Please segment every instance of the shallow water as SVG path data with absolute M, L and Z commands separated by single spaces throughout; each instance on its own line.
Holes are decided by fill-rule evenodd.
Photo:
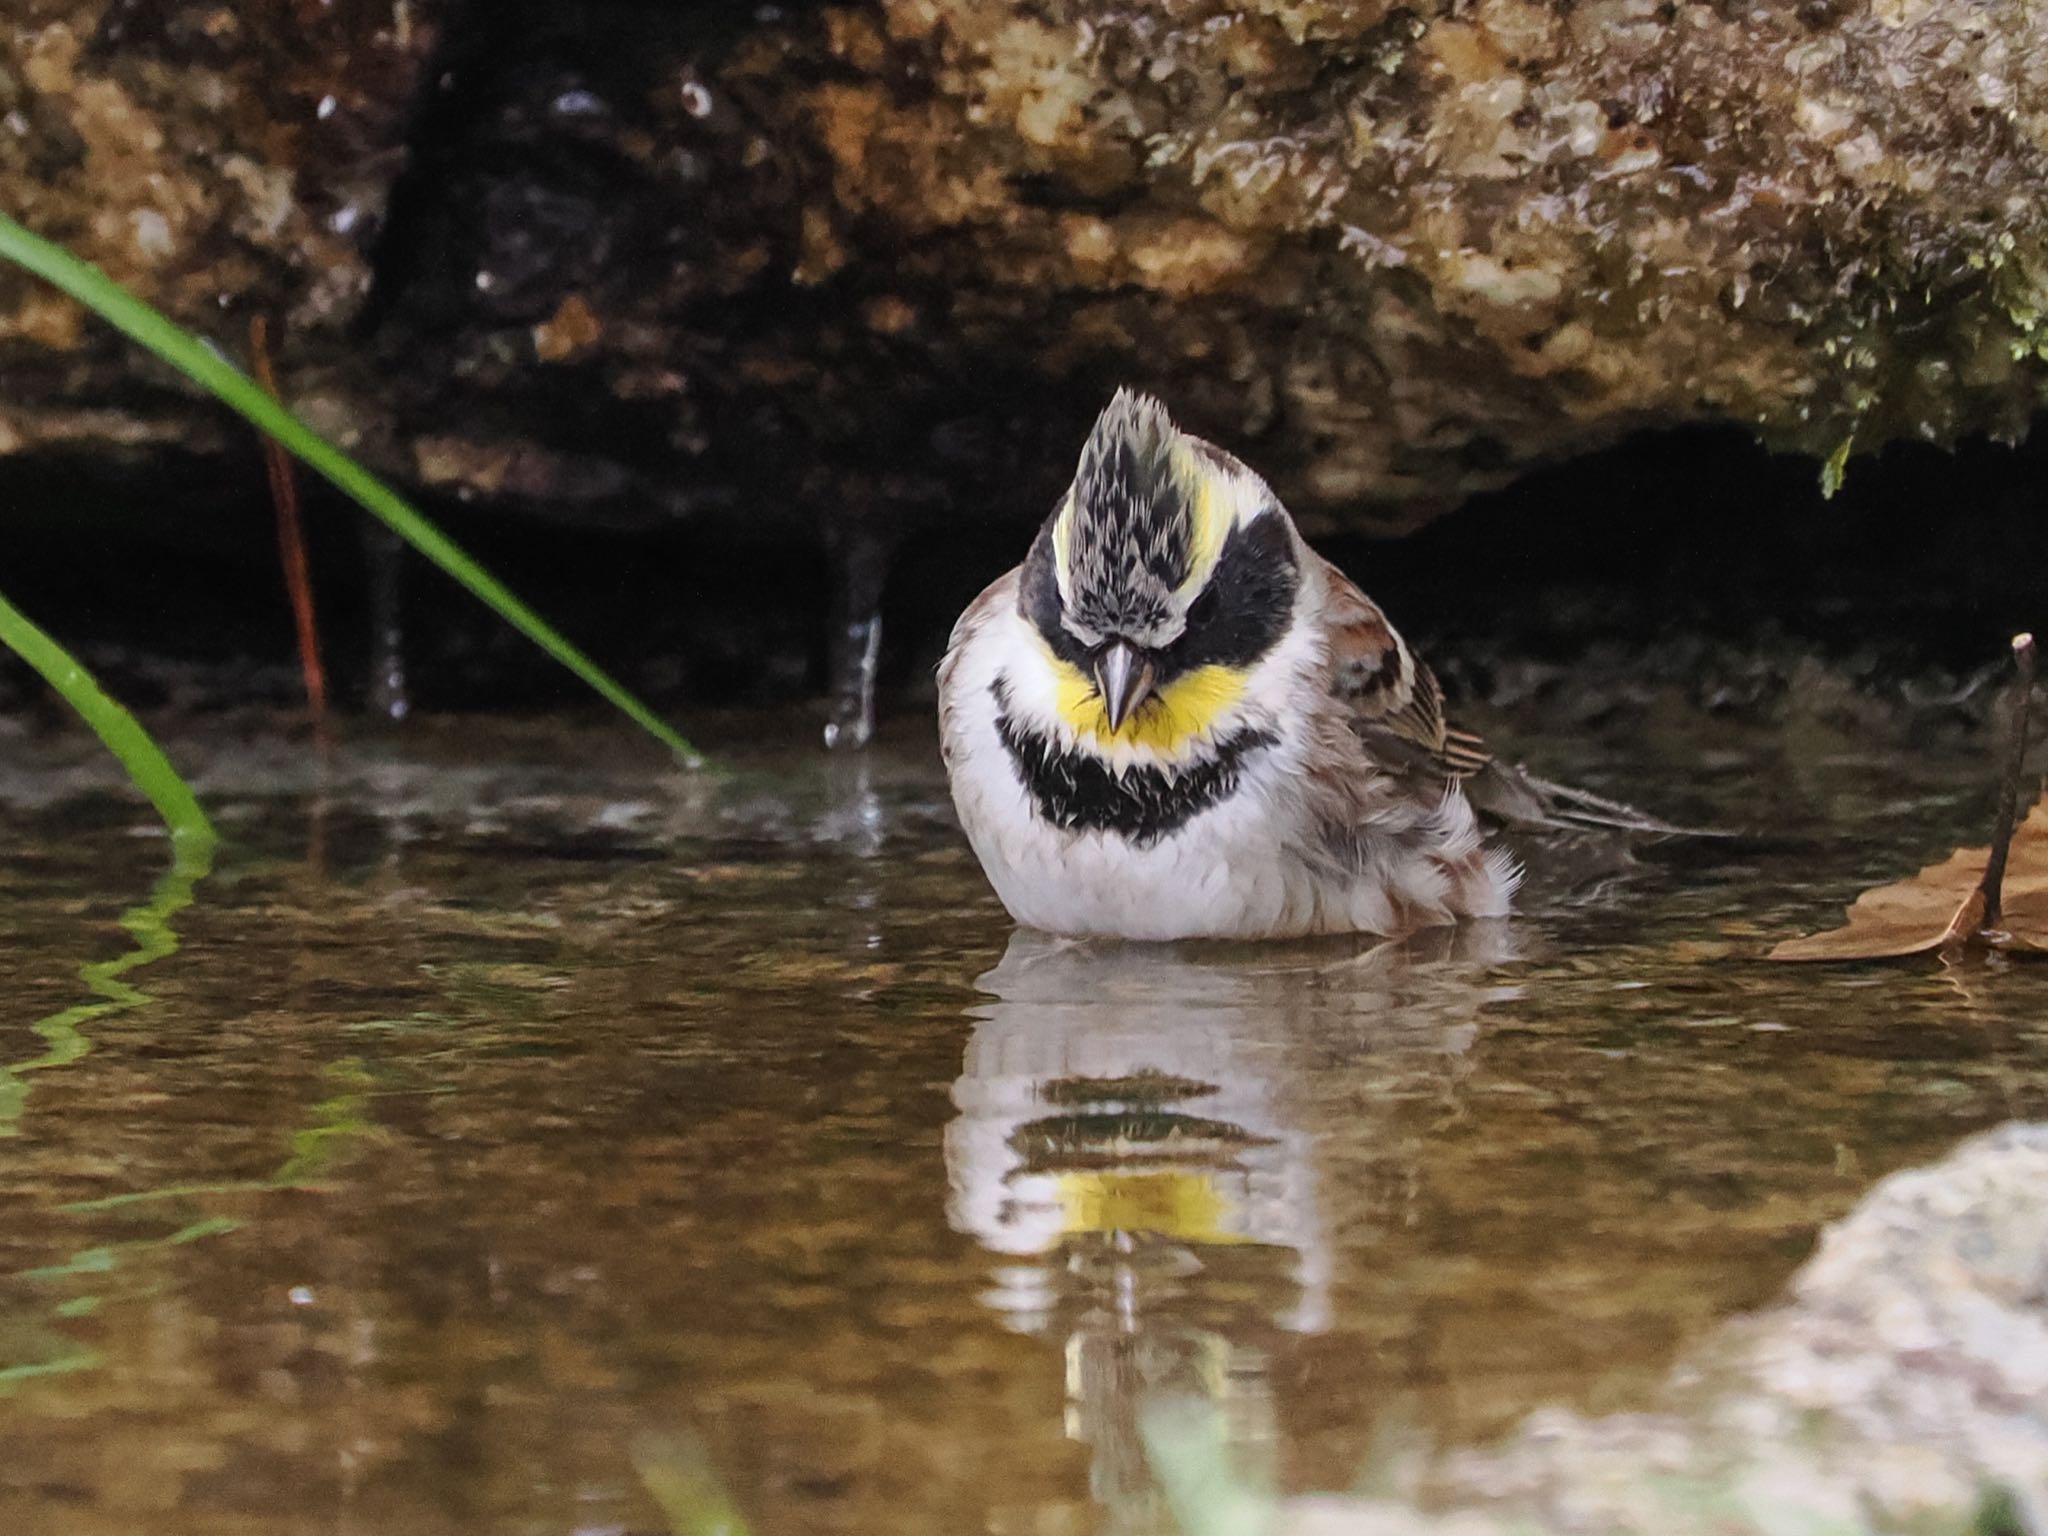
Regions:
M 1523 918 L 1398 947 L 1062 946 L 1012 932 L 954 831 L 928 741 L 913 725 L 857 761 L 823 757 L 804 733 L 728 725 L 721 777 L 677 775 L 612 729 L 447 720 L 354 740 L 326 766 L 262 722 L 214 722 L 175 743 L 227 836 L 213 872 L 189 890 L 161 883 L 167 849 L 82 742 L 9 736 L 0 755 L 0 941 L 8 958 L 0 1062 L 0 1530 L 54 1536 L 667 1532 L 726 1497 L 762 1532 L 1142 1532 L 1169 1528 L 1145 1473 L 1135 1414 L 1152 1392 L 1192 1392 L 1224 1407 L 1239 1464 L 1290 1490 L 1351 1487 L 1385 1445 L 1482 1441 L 1545 1403 L 1625 1407 L 1719 1319 L 1770 1300 L 1826 1223 L 1885 1174 L 2004 1118 L 2048 1113 L 2048 967 L 1810 969 L 1760 964 L 1768 939 L 1823 923 L 1856 889 L 1981 835 L 1983 769 L 1963 745 L 1900 759 L 1847 741 L 1715 730 L 1678 755 L 1670 729 L 1544 760 L 1666 810 L 1749 826 L 1762 840 L 1625 855 L 1597 845 L 1536 848 Z M 124 955 L 130 930 L 161 955 L 122 973 L 79 969 Z

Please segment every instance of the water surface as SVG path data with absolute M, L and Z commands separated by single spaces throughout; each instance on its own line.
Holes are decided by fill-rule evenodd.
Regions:
M 578 1536 L 671 1529 L 660 1497 L 699 1456 L 758 1532 L 1075 1533 L 1166 1529 L 1133 1422 L 1149 1393 L 1191 1392 L 1223 1407 L 1240 1464 L 1291 1490 L 1353 1486 L 1380 1445 L 1484 1441 L 1543 1404 L 1626 1407 L 1719 1319 L 1770 1300 L 1827 1222 L 1889 1170 L 1934 1157 L 1972 1129 L 2048 1110 L 2048 968 L 1778 968 L 1755 959 L 1771 938 L 1824 922 L 1857 888 L 1980 836 L 1983 774 L 1973 747 L 1896 754 L 1781 734 L 1642 737 L 1550 762 L 1671 810 L 1746 824 L 1768 838 L 1711 849 L 1536 848 L 1523 918 L 1401 945 L 1078 947 L 1013 933 L 954 830 L 926 733 L 912 724 L 862 760 L 828 759 L 793 729 L 728 728 L 719 777 L 676 774 L 619 732 L 558 722 L 425 721 L 397 736 L 358 735 L 325 766 L 270 722 L 225 720 L 177 741 L 227 839 L 189 906 L 161 884 L 167 849 L 84 742 L 12 733 L 1 770 L 0 1062 L 0 1529 L 51 1536 Z M 123 974 L 80 972 L 132 949 L 123 921 L 164 954 Z

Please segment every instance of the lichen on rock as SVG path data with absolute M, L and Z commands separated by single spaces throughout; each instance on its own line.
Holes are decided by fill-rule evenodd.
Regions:
M 1841 441 L 2020 431 L 2041 396 L 2036 351 L 2048 221 L 2048 24 L 2031 8 L 1998 2 L 1737 8 L 1624 0 L 1569 6 L 1502 0 L 1429 8 L 1350 3 L 1055 5 L 1038 22 L 966 0 L 889 0 L 881 9 L 892 49 L 920 52 L 933 88 L 895 103 L 877 127 L 953 145 L 952 157 L 907 176 L 838 157 L 840 185 L 911 232 L 952 231 L 978 251 L 928 257 L 940 269 L 971 262 L 984 283 L 1072 296 L 1132 285 L 1127 364 L 1228 437 L 1273 439 L 1265 454 L 1321 508 L 1378 502 L 1384 518 L 1491 483 L 1532 459 L 1576 451 L 1638 424 L 1732 417 L 1822 457 Z M 1178 263 L 1190 277 L 1162 291 L 1134 271 L 1164 222 L 1187 254 L 1228 245 L 1232 260 Z M 955 162 L 1004 169 L 1010 202 L 957 217 Z M 1101 203 L 1077 241 L 1061 201 Z

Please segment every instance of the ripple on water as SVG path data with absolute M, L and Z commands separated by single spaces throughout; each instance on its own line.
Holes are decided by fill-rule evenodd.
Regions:
M 1933 1157 L 1974 1128 L 2043 1111 L 2048 969 L 1798 969 L 1759 964 L 1768 940 L 1827 920 L 1855 891 L 1974 835 L 1975 765 L 1942 763 L 1907 783 L 1898 765 L 1846 755 L 1788 770 L 1781 741 L 1727 742 L 1681 781 L 1668 758 L 1608 761 L 1600 788 L 1629 790 L 1631 771 L 1761 835 L 1727 848 L 1536 848 L 1524 918 L 1395 948 L 1064 945 L 1012 933 L 948 823 L 942 783 L 922 740 L 828 760 L 800 736 L 731 753 L 723 777 L 682 778 L 611 733 L 467 721 L 359 743 L 323 769 L 266 735 L 185 744 L 229 840 L 163 954 L 127 977 L 143 1000 L 78 1024 L 89 1049 L 35 1074 L 0 1163 L 0 1529 L 92 1536 L 381 1530 L 421 1535 L 663 1529 L 700 1457 L 759 1531 L 1153 1530 L 1164 1522 L 1135 1431 L 1137 1404 L 1168 1388 L 1220 1404 L 1239 1462 L 1287 1488 L 1352 1487 L 1376 1444 L 1484 1441 L 1547 1402 L 1603 1408 L 1639 1401 L 1689 1341 L 1773 1296 L 1827 1223 L 1890 1170 Z M 15 1067 L 46 1052 L 34 1024 L 92 996 L 79 967 L 123 954 L 120 912 L 147 897 L 162 855 L 97 768 L 51 746 L 0 773 L 3 935 L 13 977 L 0 1052 Z

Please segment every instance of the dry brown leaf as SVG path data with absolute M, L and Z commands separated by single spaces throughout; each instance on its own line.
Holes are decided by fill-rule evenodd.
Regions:
M 1767 958 L 1786 961 L 1833 961 L 1895 958 L 1933 952 L 1994 949 L 2019 953 L 2048 953 L 2048 807 L 2038 804 L 2016 825 L 2036 662 L 2036 642 L 2030 633 L 2012 638 L 2014 675 L 2007 689 L 1997 785 L 1997 809 L 1989 848 L 1958 850 L 1942 863 L 1924 868 L 1912 879 L 1867 890 L 1848 910 L 1845 927 L 1776 945 Z
M 2012 837 L 2002 888 L 2002 911 L 1996 928 L 1983 930 L 1984 898 L 1981 886 L 1991 851 L 1987 848 L 1959 849 L 1947 859 L 1924 869 L 1910 879 L 1877 887 L 1863 893 L 1848 910 L 1845 927 L 1777 944 L 1767 958 L 1788 961 L 1831 961 L 1893 958 L 1978 945 L 2015 952 L 2048 954 L 2048 804 L 2036 804 Z

